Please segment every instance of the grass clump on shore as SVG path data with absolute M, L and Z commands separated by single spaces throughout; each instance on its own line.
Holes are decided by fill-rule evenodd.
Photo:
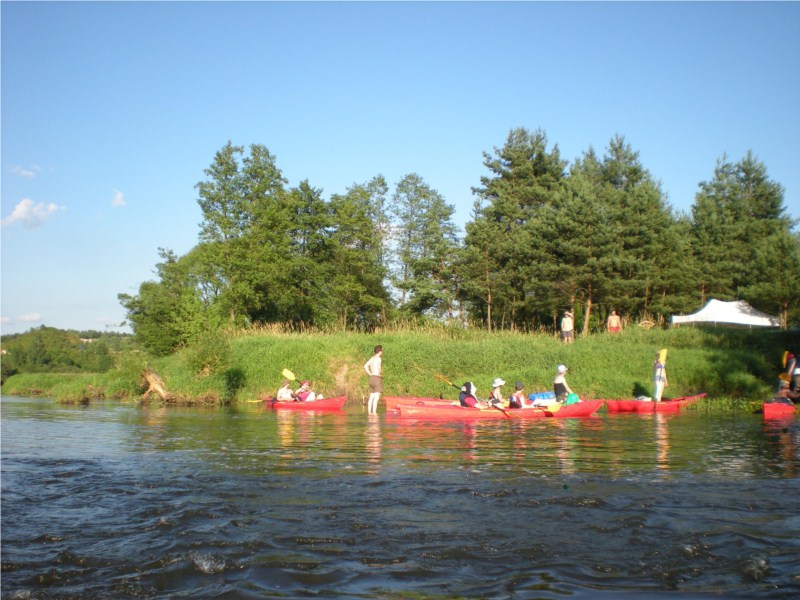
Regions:
M 366 334 L 346 332 L 284 332 L 273 328 L 206 336 L 200 344 L 168 357 L 156 359 L 134 352 L 119 356 L 116 368 L 104 374 L 83 375 L 51 374 L 21 374 L 11 377 L 3 387 L 3 394 L 49 396 L 66 402 L 99 398 L 138 398 L 144 391 L 141 375 L 146 368 L 152 368 L 162 377 L 175 402 L 256 402 L 260 396 L 273 394 L 282 382 L 281 370 L 288 368 L 327 396 L 346 394 L 352 403 L 363 403 L 368 394 L 367 379 L 362 366 L 378 343 L 384 347 L 384 393 L 388 395 L 439 396 L 455 398 L 458 392 L 442 379 L 461 385 L 465 381 L 475 382 L 481 395 L 487 395 L 493 378 L 500 377 L 507 382 L 506 395 L 512 391 L 515 380 L 523 381 L 527 393 L 551 389 L 557 365 L 566 364 L 568 384 L 584 398 L 627 398 L 652 394 L 652 362 L 658 349 L 668 348 L 669 398 L 706 391 L 710 398 L 697 404 L 697 410 L 738 410 L 773 393 L 783 351 L 799 347 L 797 332 L 688 328 L 646 330 L 632 327 L 619 334 L 595 334 L 566 345 L 552 335 L 537 333 L 493 332 L 443 327 L 392 329 Z

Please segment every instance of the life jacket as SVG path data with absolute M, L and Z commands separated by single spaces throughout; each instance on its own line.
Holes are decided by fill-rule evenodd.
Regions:
M 303 402 L 307 399 L 311 392 L 310 393 L 310 390 L 306 391 L 298 391 L 295 395 L 296 399 L 299 401 Z
M 478 402 L 476 395 L 476 388 L 472 382 L 466 382 L 461 388 L 459 396 L 459 402 L 461 406 L 471 407 L 475 407 Z
M 509 408 L 522 408 L 523 404 L 524 394 L 520 391 L 516 392 L 509 397 Z

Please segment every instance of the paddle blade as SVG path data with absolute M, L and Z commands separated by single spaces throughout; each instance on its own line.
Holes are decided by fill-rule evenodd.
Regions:
M 282 372 L 283 377 L 291 381 L 295 381 L 296 377 L 294 373 L 290 370 L 285 368 Z
M 782 367 L 786 368 L 788 357 L 789 352 L 785 350 L 782 356 Z
M 659 360 L 662 364 L 666 362 L 668 350 L 666 349 L 661 349 L 659 355 Z
M 554 413 L 559 411 L 561 409 L 562 405 L 558 403 L 554 403 L 549 405 L 544 409 L 548 412 Z

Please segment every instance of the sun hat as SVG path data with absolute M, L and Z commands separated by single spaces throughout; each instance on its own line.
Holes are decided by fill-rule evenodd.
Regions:
M 568 370 L 566 366 L 562 364 L 563 365 L 558 365 L 557 370 L 558 373 L 564 373 Z
M 493 388 L 498 387 L 505 385 L 506 382 L 500 378 L 497 378 L 493 381 L 492 386 Z

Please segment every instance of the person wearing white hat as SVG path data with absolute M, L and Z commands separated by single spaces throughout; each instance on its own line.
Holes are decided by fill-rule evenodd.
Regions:
M 573 393 L 566 381 L 565 376 L 568 369 L 564 364 L 557 366 L 557 374 L 553 382 L 555 396 L 557 402 L 562 403 L 566 400 L 569 395 Z
M 506 403 L 503 398 L 501 388 L 505 385 L 505 381 L 498 377 L 492 383 L 492 387 L 489 398 L 490 403 L 493 404 L 502 406 Z

